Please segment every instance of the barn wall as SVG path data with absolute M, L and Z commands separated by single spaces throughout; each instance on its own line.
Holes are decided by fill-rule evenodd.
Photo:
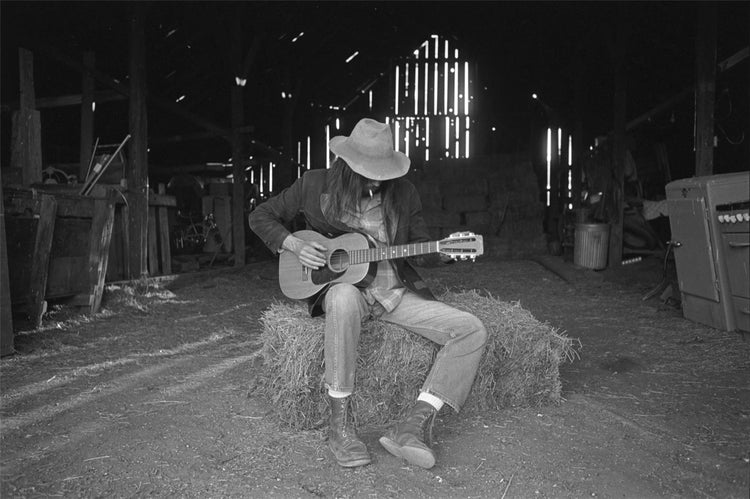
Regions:
M 546 251 L 546 241 L 543 229 L 544 205 L 541 201 L 536 177 L 529 159 L 521 155 L 496 155 L 466 159 L 450 159 L 427 163 L 423 169 L 412 169 L 407 176 L 415 185 L 421 197 L 424 217 L 433 238 L 438 239 L 460 230 L 469 230 L 484 236 L 485 254 L 510 258 L 517 258 Z

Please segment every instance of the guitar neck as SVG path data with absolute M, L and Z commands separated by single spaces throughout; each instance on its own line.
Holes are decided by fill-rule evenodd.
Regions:
M 409 257 L 439 252 L 439 241 L 431 241 L 429 242 L 424 242 L 401 245 L 386 246 L 364 249 L 358 249 L 349 251 L 350 264 L 358 264 Z

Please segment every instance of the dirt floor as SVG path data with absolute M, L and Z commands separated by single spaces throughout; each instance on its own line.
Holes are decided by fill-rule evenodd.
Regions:
M 267 403 L 250 395 L 249 388 L 260 367 L 252 354 L 258 349 L 259 315 L 279 294 L 274 260 L 263 260 L 242 268 L 187 274 L 161 284 L 108 289 L 102 312 L 93 317 L 72 316 L 64 309 L 48 313 L 42 329 L 17 335 L 17 354 L 1 360 L 1 497 L 464 497 L 468 498 L 583 497 L 684 497 L 747 498 L 750 492 L 750 341 L 738 333 L 720 331 L 685 320 L 668 295 L 641 300 L 662 278 L 661 262 L 656 258 L 601 272 L 578 269 L 557 256 L 515 261 L 484 257 L 473 263 L 462 263 L 424 272 L 433 282 L 457 289 L 485 289 L 501 300 L 518 301 L 537 318 L 581 341 L 580 359 L 561 366 L 564 402 L 556 406 L 507 408 L 499 411 L 443 413 L 435 428 L 437 464 L 431 471 L 412 467 L 386 453 L 377 442 L 383 428 L 366 427 L 359 430 L 374 456 L 371 465 L 355 470 L 340 469 L 328 453 L 323 431 L 292 432 L 276 426 Z

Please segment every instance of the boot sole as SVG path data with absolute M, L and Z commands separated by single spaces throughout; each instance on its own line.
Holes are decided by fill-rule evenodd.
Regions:
M 335 451 L 329 444 L 329 448 L 334 457 L 339 465 L 346 468 L 350 468 L 363 466 L 371 463 L 371 457 L 368 455 L 364 455 L 360 457 L 345 460 L 339 459 Z
M 401 446 L 389 438 L 384 436 L 379 439 L 380 444 L 391 454 L 397 457 L 404 459 L 411 464 L 427 469 L 433 468 L 435 462 L 434 454 L 424 449 L 406 446 Z
M 363 458 L 355 460 L 347 461 L 337 461 L 338 464 L 343 467 L 348 468 L 358 467 L 367 465 L 371 463 L 371 458 Z

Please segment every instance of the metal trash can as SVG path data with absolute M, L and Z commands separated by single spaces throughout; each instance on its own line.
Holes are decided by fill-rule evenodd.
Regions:
M 575 225 L 574 248 L 574 264 L 586 268 L 597 270 L 603 269 L 607 267 L 607 262 L 609 239 L 609 230 L 610 228 L 608 224 L 585 223 L 578 223 Z

